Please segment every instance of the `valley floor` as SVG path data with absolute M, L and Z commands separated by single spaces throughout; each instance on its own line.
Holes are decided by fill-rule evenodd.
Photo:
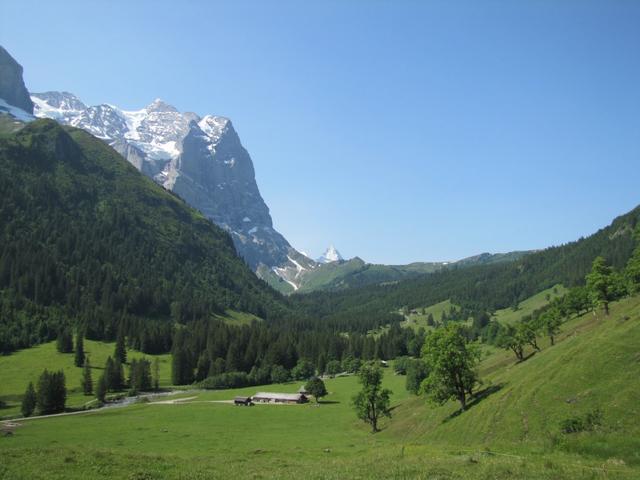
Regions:
M 545 344 L 541 352 L 518 364 L 507 351 L 490 351 L 481 366 L 482 393 L 462 415 L 453 402 L 437 408 L 405 392 L 405 378 L 385 369 L 385 385 L 393 391 L 393 418 L 384 422 L 382 432 L 371 436 L 367 427 L 356 419 L 349 400 L 359 388 L 355 376 L 331 379 L 326 382 L 330 393 L 319 407 L 314 404 L 252 408 L 238 407 L 222 402 L 241 394 L 252 394 L 259 390 L 295 392 L 300 385 L 296 383 L 222 391 L 185 392 L 172 397 L 183 401 L 161 404 L 147 403 L 73 416 L 18 421 L 13 435 L 0 437 L 0 478 L 35 479 L 127 478 L 132 479 L 278 478 L 332 479 L 409 478 L 440 479 L 640 479 L 640 328 L 640 297 L 613 304 L 610 317 L 585 315 L 565 323 L 560 341 L 553 347 Z M 592 432 L 561 434 L 560 423 L 567 418 L 582 416 L 595 409 L 603 411 L 603 424 Z

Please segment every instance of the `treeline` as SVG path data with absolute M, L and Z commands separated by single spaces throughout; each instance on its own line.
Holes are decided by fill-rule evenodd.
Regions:
M 206 381 L 205 385 L 221 388 L 286 381 L 290 379 L 306 379 L 315 374 L 335 374 L 341 371 L 356 371 L 361 360 L 390 359 L 400 355 L 416 355 L 424 339 L 424 333 L 402 328 L 396 322 L 379 336 L 356 332 L 346 333 L 325 329 L 303 330 L 294 322 L 282 325 L 257 322 L 243 326 L 234 326 L 218 320 L 195 321 L 178 329 L 174 339 L 172 353 L 172 382 L 178 385 Z M 298 375 L 301 365 L 306 365 L 307 375 Z

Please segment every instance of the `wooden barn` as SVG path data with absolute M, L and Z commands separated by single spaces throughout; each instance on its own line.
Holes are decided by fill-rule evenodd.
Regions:
M 252 396 L 253 402 L 268 403 L 291 404 L 299 404 L 306 403 L 308 400 L 307 396 L 301 393 L 296 393 L 292 394 L 286 393 L 259 392 Z

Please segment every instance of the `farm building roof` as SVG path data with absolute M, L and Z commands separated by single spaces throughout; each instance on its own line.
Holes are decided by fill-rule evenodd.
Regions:
M 253 395 L 253 399 L 259 398 L 284 400 L 297 401 L 303 397 L 304 395 L 300 393 L 293 393 L 295 394 L 287 393 L 260 392 Z

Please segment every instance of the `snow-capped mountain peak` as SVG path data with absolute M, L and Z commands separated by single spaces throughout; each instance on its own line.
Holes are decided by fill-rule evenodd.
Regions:
M 203 132 L 208 136 L 213 145 L 217 144 L 224 133 L 229 123 L 229 119 L 224 117 L 211 115 L 205 115 L 198 123 L 198 125 Z
M 329 263 L 341 261 L 344 259 L 339 252 L 334 246 L 335 245 L 330 245 L 322 256 L 317 259 L 317 262 L 322 263 Z
M 74 95 L 68 92 L 62 92 L 50 91 L 36 94 L 31 93 L 31 99 L 34 105 L 34 114 L 38 117 L 45 117 L 54 119 L 63 123 L 70 123 L 71 119 L 78 116 L 87 109 L 86 105 Z
M 178 113 L 178 110 L 173 106 L 165 102 L 161 98 L 157 98 L 144 109 L 148 112 L 165 112 Z

